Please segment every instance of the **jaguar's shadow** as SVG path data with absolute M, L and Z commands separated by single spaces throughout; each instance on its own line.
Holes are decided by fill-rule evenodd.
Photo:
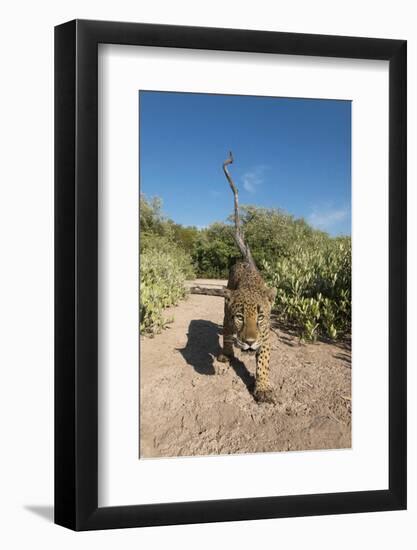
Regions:
M 199 319 L 190 321 L 187 335 L 188 339 L 185 348 L 179 350 L 187 363 L 194 368 L 197 373 L 203 375 L 213 375 L 216 373 L 215 366 L 215 361 L 221 350 L 219 339 L 222 333 L 222 326 L 207 320 Z M 254 376 L 249 372 L 244 363 L 235 357 L 230 364 L 230 365 L 241 379 L 250 392 L 254 384 Z
M 219 337 L 222 332 L 222 327 L 210 321 L 199 319 L 190 321 L 187 335 L 188 339 L 185 348 L 179 350 L 186 362 L 194 368 L 197 373 L 204 375 L 211 375 L 215 374 L 214 362 L 221 349 L 219 343 Z

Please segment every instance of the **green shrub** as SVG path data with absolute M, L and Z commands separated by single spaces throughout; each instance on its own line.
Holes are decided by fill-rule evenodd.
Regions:
M 283 323 L 289 324 L 299 330 L 301 337 L 306 340 L 316 340 L 318 336 L 329 338 L 333 340 L 344 337 L 350 330 L 351 324 L 351 241 L 348 237 L 334 238 L 319 236 L 310 243 L 296 244 L 291 255 L 269 262 L 264 260 L 261 266 L 265 276 L 271 285 L 277 288 L 275 307 L 279 318 Z
M 179 247 L 164 237 L 148 236 L 141 235 L 140 272 L 140 330 L 144 333 L 155 333 L 160 332 L 170 320 L 165 318 L 163 314 L 164 309 L 176 304 L 186 296 L 184 284 L 185 279 L 194 277 L 190 257 Z

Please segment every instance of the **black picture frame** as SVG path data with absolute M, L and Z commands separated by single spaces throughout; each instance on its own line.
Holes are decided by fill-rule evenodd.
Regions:
M 55 523 L 76 530 L 85 530 L 332 514 L 406 509 L 406 41 L 382 39 L 330 36 L 215 28 L 205 28 L 97 21 L 74 20 L 55 27 Z M 328 494 L 316 494 L 110 507 L 98 507 L 98 352 L 97 348 L 98 322 L 98 77 L 98 45 L 103 43 L 328 57 L 389 60 L 389 489 Z

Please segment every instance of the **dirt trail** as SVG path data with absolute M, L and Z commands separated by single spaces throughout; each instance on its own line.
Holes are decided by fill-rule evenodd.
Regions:
M 349 448 L 351 444 L 351 355 L 349 346 L 324 343 L 300 344 L 298 338 L 274 326 L 271 335 L 271 381 L 276 391 L 276 404 L 256 404 L 250 392 L 255 371 L 255 359 L 243 356 L 236 350 L 236 358 L 232 365 L 226 366 L 215 359 L 220 349 L 220 339 L 223 317 L 223 299 L 215 296 L 190 295 L 186 301 L 166 312 L 166 317 L 173 316 L 175 321 L 160 334 L 152 338 L 141 337 L 141 379 L 140 402 L 141 457 L 161 457 L 335 448 Z

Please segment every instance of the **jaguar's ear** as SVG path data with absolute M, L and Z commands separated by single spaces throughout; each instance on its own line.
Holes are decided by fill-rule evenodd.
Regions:
M 232 291 L 229 289 L 223 286 L 221 290 L 222 294 L 227 302 L 229 302 L 232 296 Z
M 275 288 L 268 288 L 267 292 L 267 296 L 272 306 L 273 302 L 274 303 L 277 293 L 277 289 Z

